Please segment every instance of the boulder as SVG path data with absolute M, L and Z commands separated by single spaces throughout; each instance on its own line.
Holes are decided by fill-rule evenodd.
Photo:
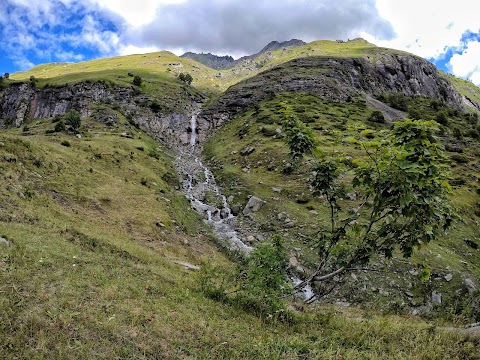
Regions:
M 439 306 L 442 302 L 442 294 L 440 293 L 438 293 L 434 290 L 431 295 L 431 300 L 433 304 L 438 304 Z
M 8 247 L 12 245 L 11 242 L 6 239 L 2 237 L 0 237 L 0 245 L 6 246 Z
M 247 204 L 243 210 L 243 214 L 246 215 L 250 214 L 254 212 L 258 212 L 263 204 L 264 202 L 263 200 L 257 197 L 253 196 L 251 196 Z

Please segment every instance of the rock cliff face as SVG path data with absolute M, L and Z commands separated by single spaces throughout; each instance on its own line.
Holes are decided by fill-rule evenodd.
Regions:
M 172 148 L 189 142 L 188 132 L 190 124 L 191 114 L 199 108 L 204 99 L 199 97 L 191 97 L 187 99 L 185 107 L 180 111 L 153 111 L 149 104 L 159 101 L 131 87 L 112 87 L 100 82 L 95 83 L 82 83 L 70 85 L 37 89 L 26 83 L 18 84 L 12 84 L 0 93 L 0 127 L 12 126 L 18 127 L 32 119 L 40 119 L 49 118 L 64 114 L 71 109 L 79 111 L 82 118 L 92 117 L 99 121 L 105 122 L 105 111 L 98 111 L 99 104 L 112 111 L 117 111 L 128 117 L 143 130 L 156 139 L 165 143 Z
M 205 138 L 209 132 L 213 131 L 231 118 L 252 108 L 258 103 L 273 96 L 277 93 L 290 92 L 303 92 L 338 101 L 346 101 L 353 96 L 360 95 L 371 95 L 396 92 L 411 95 L 426 96 L 440 101 L 452 107 L 460 109 L 465 107 L 464 100 L 448 79 L 441 76 L 434 65 L 424 59 L 410 55 L 403 55 L 386 53 L 358 58 L 313 57 L 297 59 L 280 65 L 231 87 L 211 106 L 203 111 L 199 118 L 200 138 Z

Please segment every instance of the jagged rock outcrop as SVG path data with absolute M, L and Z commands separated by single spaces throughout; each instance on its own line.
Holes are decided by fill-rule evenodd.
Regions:
M 242 57 L 236 60 L 230 56 L 219 56 L 209 53 L 205 54 L 203 53 L 199 54 L 191 52 L 188 52 L 180 56 L 183 58 L 188 58 L 194 60 L 203 64 L 204 65 L 217 70 L 224 69 L 229 69 L 234 67 L 238 64 L 245 61 L 254 59 L 260 55 L 264 53 L 274 51 L 283 48 L 295 47 L 307 44 L 301 40 L 295 39 L 290 39 L 292 40 L 280 42 L 276 41 L 272 41 L 261 50 L 257 53 L 250 55 Z
M 347 101 L 357 95 L 371 95 L 383 93 L 402 93 L 406 95 L 419 95 L 436 99 L 452 107 L 460 109 L 465 107 L 463 98 L 448 79 L 440 75 L 436 67 L 431 63 L 421 58 L 411 55 L 405 54 L 376 53 L 369 56 L 354 58 L 312 57 L 296 59 L 275 67 L 252 78 L 243 81 L 231 87 L 213 104 L 202 112 L 198 119 L 200 136 L 201 140 L 211 131 L 217 128 L 234 117 L 252 108 L 258 103 L 273 96 L 278 93 L 289 92 L 302 92 L 337 101 Z
M 166 110 L 162 111 L 154 111 L 150 105 L 155 102 L 162 106 L 160 99 L 154 98 L 137 90 L 133 87 L 121 87 L 109 86 L 101 82 L 94 83 L 81 83 L 59 87 L 34 88 L 28 83 L 13 83 L 0 93 L 0 127 L 11 126 L 18 127 L 32 119 L 43 119 L 65 114 L 71 109 L 77 110 L 82 118 L 91 117 L 107 125 L 114 126 L 117 120 L 116 111 L 130 118 L 139 127 L 153 137 L 171 147 L 187 144 L 189 140 L 188 131 L 190 125 L 191 113 L 196 112 L 205 98 L 189 94 L 185 95 L 186 99 L 184 107 L 181 111 Z M 98 105 L 103 105 L 105 109 L 98 109 Z

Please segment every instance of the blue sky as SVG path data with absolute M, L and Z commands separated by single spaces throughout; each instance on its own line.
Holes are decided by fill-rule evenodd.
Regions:
M 256 52 L 270 41 L 297 38 L 307 41 L 322 39 L 348 39 L 362 37 L 377 45 L 408 51 L 430 60 L 441 69 L 480 84 L 480 4 L 470 0 L 457 0 L 453 2 L 426 0 L 276 0 L 135 0 L 0 0 L 0 73 L 21 71 L 42 63 L 59 62 L 75 62 L 110 56 L 169 50 L 179 55 L 186 51 L 209 52 L 237 57 Z

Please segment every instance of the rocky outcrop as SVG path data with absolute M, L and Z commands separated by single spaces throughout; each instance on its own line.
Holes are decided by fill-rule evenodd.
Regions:
M 180 56 L 183 58 L 188 58 L 196 61 L 204 65 L 216 70 L 225 69 L 230 69 L 241 63 L 245 61 L 254 59 L 262 54 L 280 49 L 281 48 L 295 47 L 307 44 L 301 40 L 295 39 L 290 39 L 292 40 L 282 42 L 274 41 L 271 42 L 261 50 L 259 52 L 252 55 L 242 57 L 236 60 L 230 56 L 219 56 L 209 53 L 205 54 L 203 53 L 199 54 L 191 52 L 188 52 Z
M 52 118 L 58 115 L 63 115 L 71 109 L 77 110 L 82 118 L 91 117 L 109 126 L 115 126 L 117 122 L 117 113 L 120 113 L 128 118 L 148 134 L 171 147 L 188 144 L 191 113 L 196 112 L 205 99 L 198 95 L 185 94 L 185 104 L 182 110 L 169 110 L 167 105 L 163 104 L 161 99 L 154 98 L 132 87 L 122 87 L 110 86 L 102 82 L 81 83 L 59 87 L 33 88 L 29 83 L 13 83 L 0 93 L 0 127 L 12 126 L 19 127 L 30 120 Z M 156 108 L 151 104 L 157 104 Z M 159 106 L 162 110 L 158 110 Z
M 254 107 L 257 103 L 272 97 L 277 93 L 292 92 L 301 92 L 310 93 L 316 96 L 342 102 L 347 101 L 357 95 L 373 95 L 383 93 L 402 93 L 406 95 L 419 95 L 436 99 L 452 107 L 460 109 L 465 107 L 463 98 L 448 79 L 440 75 L 435 66 L 431 63 L 421 58 L 407 54 L 377 53 L 373 55 L 355 58 L 313 57 L 296 59 L 273 68 L 254 77 L 243 81 L 231 87 L 211 106 L 203 111 L 198 120 L 201 139 L 230 119 Z

